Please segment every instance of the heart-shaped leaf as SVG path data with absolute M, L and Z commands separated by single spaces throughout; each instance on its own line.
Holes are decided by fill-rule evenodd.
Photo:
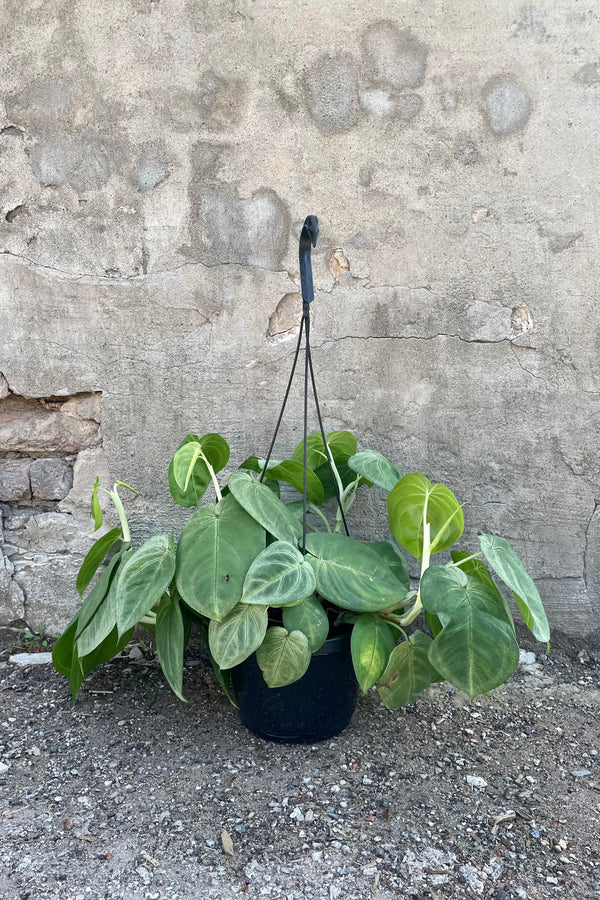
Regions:
M 509 623 L 475 606 L 465 608 L 448 622 L 433 642 L 429 654 L 429 661 L 439 673 L 455 687 L 465 692 L 471 699 L 502 684 L 517 668 L 519 660 L 519 650 L 514 633 Z
M 379 679 L 386 666 L 395 643 L 395 633 L 392 627 L 380 616 L 370 613 L 363 613 L 358 618 L 353 628 L 351 638 L 351 650 L 355 673 L 360 687 L 365 692 Z
M 183 507 L 196 506 L 204 494 L 211 480 L 210 474 L 205 459 L 209 462 L 215 473 L 222 470 L 228 463 L 230 452 L 229 444 L 218 434 L 210 433 L 200 438 L 193 434 L 187 435 L 175 454 L 169 468 L 169 487 L 174 500 Z
M 267 685 L 272 688 L 281 687 L 293 683 L 304 675 L 310 663 L 311 655 L 308 638 L 300 631 L 289 632 L 283 627 L 275 626 L 268 629 L 262 643 L 256 652 L 257 661 Z
M 398 603 L 406 595 L 403 586 L 377 551 L 370 546 L 341 534 L 318 533 L 307 535 L 306 546 L 315 573 L 318 593 L 338 606 L 358 612 L 377 611 Z
M 300 631 L 308 638 L 311 653 L 316 652 L 324 643 L 328 636 L 329 630 L 329 623 L 327 615 L 323 606 L 315 596 L 311 596 L 304 599 L 298 604 L 283 609 L 283 625 L 289 632 Z
M 241 507 L 232 494 L 228 494 L 217 504 L 206 504 L 189 519 L 182 532 L 178 545 L 176 571 L 176 586 L 184 601 L 196 612 L 211 619 L 222 621 L 241 599 L 244 580 L 250 564 L 265 546 L 265 530 Z
M 460 537 L 464 530 L 464 519 L 462 510 L 452 492 L 442 484 L 431 484 L 427 478 L 419 473 L 413 473 L 402 478 L 388 495 L 387 504 L 390 529 L 397 541 L 417 559 L 423 555 L 424 525 L 426 521 L 430 524 L 431 553 L 437 553 L 453 545 Z
M 348 465 L 353 471 L 362 476 L 367 480 L 390 492 L 403 476 L 402 472 L 391 462 L 381 454 L 374 450 L 366 449 L 351 456 L 348 460 Z
M 211 619 L 208 631 L 209 647 L 213 657 L 220 669 L 229 669 L 239 664 L 249 657 L 262 643 L 266 633 L 268 624 L 268 612 L 266 606 L 250 605 L 240 602 L 220 623 Z
M 119 633 L 122 634 L 135 625 L 154 605 L 158 603 L 174 577 L 176 554 L 173 535 L 155 535 L 147 541 L 135 552 L 128 557 L 119 574 L 116 595 L 116 617 Z
M 501 597 L 495 588 L 491 588 L 481 580 L 468 575 L 459 567 L 449 567 L 438 565 L 432 565 L 424 572 L 420 584 L 420 595 L 423 606 L 428 612 L 436 614 L 444 626 L 450 619 L 462 614 L 462 611 L 471 608 L 477 608 L 511 625 L 512 622 Z
M 249 474 L 237 472 L 230 476 L 228 483 L 231 492 L 243 509 L 277 539 L 295 545 L 302 539 L 302 527 L 299 521 L 273 493 L 270 489 Z
M 406 705 L 416 697 L 431 683 L 441 680 L 439 674 L 429 660 L 428 654 L 433 642 L 424 632 L 416 631 L 408 639 L 397 646 L 392 651 L 387 665 L 379 681 L 377 690 L 382 701 L 388 709 L 396 709 Z
M 548 622 L 538 590 L 525 568 L 521 560 L 505 539 L 495 536 L 479 533 L 479 540 L 481 548 L 487 560 L 495 572 L 512 591 L 516 602 L 524 622 L 538 640 L 548 642 L 550 638 L 550 631 Z
M 245 578 L 242 597 L 242 603 L 279 607 L 301 600 L 313 594 L 316 587 L 315 575 L 310 564 L 296 547 L 282 541 L 276 541 L 260 553 L 252 563 Z

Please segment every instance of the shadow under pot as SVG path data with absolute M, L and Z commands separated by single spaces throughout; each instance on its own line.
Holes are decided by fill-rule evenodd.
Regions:
M 254 654 L 232 670 L 232 682 L 242 724 L 258 737 L 281 743 L 313 743 L 325 740 L 339 734 L 349 724 L 356 706 L 358 689 L 351 657 L 350 631 L 328 638 L 319 650 L 313 654 L 308 669 L 302 678 L 292 684 L 279 688 L 268 688 Z

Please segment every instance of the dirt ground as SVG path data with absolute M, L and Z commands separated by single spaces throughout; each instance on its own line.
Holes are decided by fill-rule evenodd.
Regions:
M 199 654 L 188 661 L 184 686 L 188 705 L 173 698 L 151 653 L 138 659 L 125 657 L 103 666 L 88 679 L 74 707 L 65 680 L 48 665 L 21 668 L 10 662 L 8 649 L 0 655 L 0 889 L 1 900 L 109 900 L 183 900 L 238 897 L 385 900 L 389 898 L 600 899 L 600 670 L 595 652 L 571 650 L 553 650 L 549 658 L 527 653 L 517 674 L 504 687 L 472 703 L 443 684 L 430 687 L 411 707 L 390 714 L 373 692 L 361 697 L 351 726 L 336 738 L 317 745 L 277 745 L 254 737 L 245 730 Z

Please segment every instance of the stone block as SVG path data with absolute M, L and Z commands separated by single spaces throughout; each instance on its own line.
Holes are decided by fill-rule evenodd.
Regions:
M 24 597 L 21 589 L 14 581 L 6 564 L 7 561 L 2 559 L 0 554 L 0 625 L 6 625 L 24 618 Z
M 60 632 L 65 628 L 79 605 L 79 596 L 75 586 L 77 574 L 82 558 L 61 556 L 50 560 L 46 557 L 34 558 L 21 568 L 17 568 L 14 579 L 24 596 L 24 618 L 32 630 L 39 631 L 43 626 L 49 633 Z
M 31 460 L 27 459 L 23 460 L 19 459 L 10 459 L 8 460 L 0 460 L 0 500 L 5 501 L 12 502 L 31 498 L 30 471 Z
M 36 453 L 45 451 L 67 453 L 94 446 L 100 441 L 99 424 L 96 418 L 81 415 L 79 408 L 86 396 L 75 396 L 65 400 L 50 401 L 31 399 L 11 394 L 0 402 L 0 451 L 11 451 Z M 96 414 L 97 399 L 90 404 Z
M 68 495 L 73 483 L 73 474 L 71 466 L 64 460 L 59 458 L 51 458 L 49 459 L 37 459 L 32 461 L 30 470 L 31 484 L 31 490 L 34 498 L 48 500 L 62 500 Z
M 8 396 L 10 392 L 9 388 L 8 383 L 4 375 L 0 372 L 0 399 L 4 399 Z
M 5 552 L 14 561 L 29 559 L 36 554 L 48 554 L 69 553 L 85 555 L 92 543 L 102 532 L 91 535 L 92 523 L 89 517 L 85 523 L 80 523 L 73 515 L 57 510 L 49 512 L 39 512 L 34 509 L 7 516 L 5 523 Z
M 91 527 L 90 507 L 92 488 L 96 477 L 100 477 L 100 484 L 107 488 L 110 483 L 110 475 L 106 455 L 103 449 L 98 447 L 82 451 L 78 455 L 73 468 L 73 486 L 64 500 L 59 503 L 59 511 L 71 513 L 78 521 L 87 527 Z M 99 494 L 100 505 L 105 511 L 110 505 L 110 501 L 105 494 Z

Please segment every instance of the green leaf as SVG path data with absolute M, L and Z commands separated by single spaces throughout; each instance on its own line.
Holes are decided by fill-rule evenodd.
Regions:
M 391 462 L 381 454 L 374 450 L 366 449 L 351 456 L 348 461 L 349 468 L 367 480 L 390 492 L 403 476 L 402 472 Z
M 169 467 L 169 488 L 174 500 L 183 507 L 196 506 L 206 491 L 211 481 L 209 470 L 202 456 L 206 457 L 215 472 L 221 471 L 227 464 L 231 450 L 227 443 L 219 434 L 211 433 L 201 438 L 193 434 L 188 434 L 177 450 Z
M 79 571 L 76 582 L 76 586 L 81 598 L 89 585 L 98 568 L 103 561 L 110 550 L 122 536 L 121 528 L 115 528 L 105 534 L 94 543 L 86 555 Z
M 232 674 L 230 670 L 223 670 L 219 667 L 210 650 L 208 634 L 209 624 L 207 619 L 199 616 L 196 620 L 204 635 L 205 639 L 206 649 L 213 671 L 218 682 L 224 691 L 231 705 L 239 709 L 238 705 L 235 700 L 232 681 Z
M 406 705 L 416 697 L 431 683 L 441 680 L 438 672 L 427 657 L 433 643 L 430 637 L 417 630 L 405 641 L 394 648 L 390 656 L 389 661 L 379 681 L 377 690 L 384 705 L 389 709 L 396 709 Z
M 103 521 L 103 515 L 98 496 L 99 478 L 97 476 L 92 487 L 91 506 L 91 512 L 94 522 L 94 531 L 98 530 L 101 526 Z
M 506 622 L 473 605 L 466 608 L 448 623 L 434 640 L 429 653 L 429 660 L 438 672 L 455 687 L 465 692 L 471 699 L 502 684 L 517 668 L 519 660 L 519 650 L 512 627 Z
M 385 561 L 401 584 L 406 591 L 410 591 L 410 578 L 405 558 L 395 545 L 390 541 L 380 541 L 378 542 L 371 542 L 367 545 L 377 552 L 381 559 Z
M 351 638 L 351 653 L 356 677 L 360 687 L 365 692 L 379 679 L 385 668 L 395 643 L 395 634 L 391 626 L 380 616 L 370 613 L 363 613 L 358 618 L 353 628 Z
M 328 616 L 319 600 L 315 596 L 304 598 L 299 604 L 283 608 L 283 625 L 289 632 L 299 631 L 306 635 L 311 653 L 317 652 L 328 637 L 329 629 Z
M 304 675 L 310 663 L 311 655 L 308 638 L 300 631 L 289 632 L 284 627 L 275 626 L 268 629 L 262 643 L 256 652 L 257 661 L 267 685 L 272 688 L 281 687 L 295 682 Z
M 184 623 L 182 613 L 178 599 L 164 595 L 159 606 L 156 622 L 156 642 L 158 658 L 165 677 L 171 688 L 178 698 L 186 702 L 182 692 L 184 652 Z
M 172 535 L 156 535 L 148 540 L 135 552 L 128 557 L 119 576 L 116 595 L 116 612 L 118 629 L 121 634 L 135 625 L 159 601 L 171 582 L 175 573 L 175 547 Z
M 303 494 L 303 463 L 297 460 L 275 461 L 271 459 L 264 477 L 268 480 L 282 481 L 290 485 L 299 493 Z M 312 469 L 307 466 L 307 496 L 309 501 L 318 505 L 324 502 L 324 493 L 323 486 Z M 246 469 L 262 474 L 266 460 L 253 456 L 240 465 L 239 469 Z
M 108 592 L 89 619 L 85 627 L 81 627 L 84 620 L 83 607 L 79 617 L 79 625 L 76 643 L 77 653 L 80 658 L 90 655 L 111 633 L 116 626 L 116 588 L 123 565 L 122 556 L 114 570 Z
M 468 575 L 459 568 L 435 565 L 427 569 L 421 579 L 420 594 L 424 609 L 439 616 L 443 629 L 435 638 L 429 654 L 430 661 L 443 677 L 472 698 L 504 682 L 515 669 L 518 663 L 519 653 L 511 621 L 507 617 L 504 604 L 495 591 L 478 579 Z
M 266 634 L 268 622 L 268 611 L 266 606 L 251 605 L 240 602 L 221 623 L 211 619 L 208 630 L 208 638 L 210 650 L 214 659 L 221 670 L 229 669 L 239 664 L 249 657 L 261 644 Z
M 539 641 L 548 642 L 550 638 L 550 631 L 548 622 L 538 590 L 525 568 L 521 560 L 505 539 L 495 536 L 479 533 L 479 540 L 482 551 L 492 568 L 501 579 L 512 591 L 523 620 L 532 633 Z
M 507 623 L 512 624 L 510 617 L 507 613 L 503 599 L 495 587 L 491 588 L 482 581 L 466 574 L 461 568 L 432 565 L 423 574 L 420 584 L 420 595 L 422 604 L 427 612 L 437 614 L 444 628 L 450 619 L 463 615 L 464 611 L 470 608 L 477 608 Z
M 244 580 L 251 563 L 265 546 L 265 530 L 241 507 L 232 494 L 228 494 L 217 504 L 205 505 L 188 520 L 180 537 L 177 553 L 176 582 L 180 595 L 192 610 L 210 619 L 222 621 L 241 599 Z M 263 488 L 272 496 L 268 488 Z
M 348 459 L 357 452 L 357 442 L 355 436 L 349 431 L 334 431 L 326 434 L 328 448 L 344 487 L 355 479 L 355 473 L 348 467 Z M 335 496 L 335 489 L 326 455 L 321 433 L 317 432 L 307 437 L 307 465 L 312 469 L 323 486 L 325 499 Z M 292 460 L 303 461 L 303 453 L 304 443 L 302 440 L 295 449 L 292 455 Z
M 244 581 L 242 603 L 279 607 L 301 600 L 313 594 L 316 587 L 315 576 L 310 564 L 296 547 L 283 541 L 276 541 L 264 549 L 251 564 Z
M 464 519 L 462 510 L 452 492 L 442 484 L 431 484 L 427 478 L 419 473 L 413 473 L 402 478 L 388 495 L 387 504 L 390 529 L 397 541 L 417 559 L 423 555 L 424 521 L 430 522 L 432 552 L 439 552 L 453 545 L 460 537 L 464 530 Z
M 235 472 L 229 477 L 228 485 L 235 498 L 245 511 L 277 539 L 295 545 L 302 539 L 302 525 L 280 500 L 275 496 L 271 490 L 248 473 Z
M 61 636 L 54 645 L 52 652 L 52 660 L 54 667 L 59 674 L 69 677 L 71 672 L 73 657 L 73 651 L 77 627 L 77 614 L 71 621 Z
M 112 557 L 100 575 L 96 583 L 87 596 L 78 613 L 77 620 L 76 639 L 78 640 L 84 631 L 89 627 L 95 631 L 94 619 L 98 614 L 106 598 L 108 597 L 113 580 L 126 552 L 125 548 L 131 546 L 127 544 L 123 549 Z M 102 631 L 102 626 L 98 629 Z M 92 647 L 88 647 L 88 652 Z
M 479 580 L 487 586 L 490 591 L 494 592 L 498 600 L 504 606 L 506 620 L 512 624 L 514 629 L 514 624 L 509 606 L 504 596 L 499 590 L 486 566 L 480 559 L 474 558 L 466 551 L 451 551 L 451 557 L 453 562 L 460 564 L 459 568 L 468 575 Z M 466 558 L 466 562 L 462 563 Z
M 315 574 L 318 593 L 339 607 L 359 612 L 377 611 L 399 603 L 405 595 L 403 586 L 378 551 L 367 545 L 341 534 L 318 533 L 307 535 L 306 545 Z

